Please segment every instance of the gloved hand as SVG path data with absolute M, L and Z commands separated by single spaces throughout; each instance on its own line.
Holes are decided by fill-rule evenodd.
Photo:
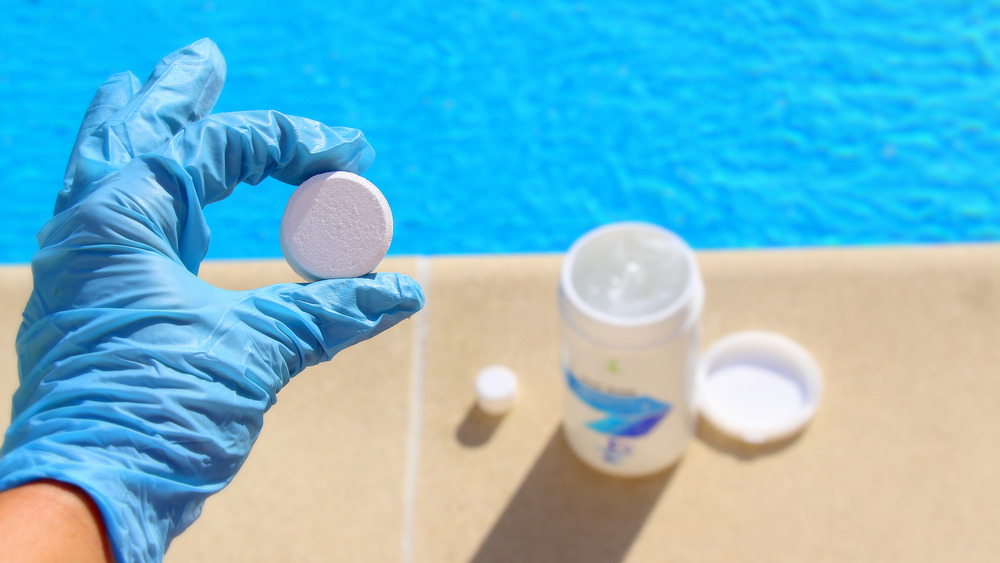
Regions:
M 405 275 L 377 274 L 355 279 L 278 285 L 240 292 L 218 289 L 195 277 L 210 238 L 201 207 L 224 198 L 241 182 L 256 184 L 268 175 L 293 185 L 326 170 L 362 172 L 374 155 L 360 131 L 332 127 L 270 111 L 208 115 L 221 89 L 225 71 L 223 57 L 207 38 L 164 58 L 143 87 L 131 73 L 117 74 L 100 87 L 85 116 L 56 205 L 56 213 L 39 234 L 40 249 L 32 261 L 34 286 L 17 339 L 21 386 L 14 396 L 12 420 L 0 456 L 0 490 L 45 478 L 66 482 L 84 489 L 98 504 L 118 561 L 160 561 L 170 540 L 196 520 L 206 497 L 224 488 L 242 465 L 260 431 L 263 416 L 289 378 L 412 315 L 424 305 L 419 285 Z

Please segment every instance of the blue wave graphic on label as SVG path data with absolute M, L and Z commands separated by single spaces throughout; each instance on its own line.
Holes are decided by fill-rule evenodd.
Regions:
M 640 437 L 650 432 L 671 411 L 671 405 L 647 396 L 627 396 L 612 394 L 588 386 L 567 369 L 566 374 L 569 387 L 578 398 L 589 406 L 606 414 L 606 418 L 590 422 L 586 425 L 595 431 L 615 437 Z

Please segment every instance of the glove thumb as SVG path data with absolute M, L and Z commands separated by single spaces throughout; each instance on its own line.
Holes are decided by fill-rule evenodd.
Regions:
M 258 331 L 278 344 L 290 377 L 310 366 L 328 360 L 341 350 L 378 334 L 411 316 L 424 306 L 424 297 L 419 284 L 409 276 L 392 273 L 378 273 L 357 278 L 326 280 L 305 284 L 279 284 L 254 290 L 251 301 L 260 315 L 252 315 L 247 321 Z

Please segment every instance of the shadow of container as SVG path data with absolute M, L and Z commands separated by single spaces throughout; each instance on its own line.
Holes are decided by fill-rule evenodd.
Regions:
M 553 434 L 543 452 L 472 559 L 476 563 L 571 561 L 589 563 L 614 562 L 623 560 L 656 503 L 671 480 L 675 469 L 671 468 L 652 476 L 629 479 L 603 475 L 584 465 L 570 450 L 559 427 Z

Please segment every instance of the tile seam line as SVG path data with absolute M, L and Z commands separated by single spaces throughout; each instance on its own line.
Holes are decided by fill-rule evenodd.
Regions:
M 406 443 L 406 456 L 403 493 L 403 525 L 401 543 L 401 563 L 412 563 L 414 542 L 417 492 L 419 468 L 424 381 L 425 377 L 428 324 L 430 305 L 426 303 L 424 309 L 414 317 L 413 348 L 410 375 L 410 396 Z M 419 255 L 416 259 L 416 280 L 420 285 L 425 295 L 429 294 L 431 283 L 431 267 L 429 257 Z

